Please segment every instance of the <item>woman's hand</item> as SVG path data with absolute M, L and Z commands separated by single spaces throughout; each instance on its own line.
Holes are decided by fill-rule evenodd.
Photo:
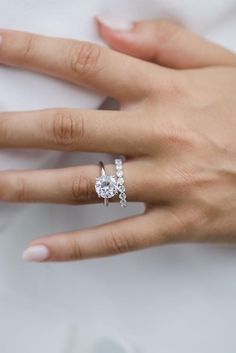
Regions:
M 205 41 L 172 24 L 161 22 L 151 22 L 137 23 L 127 32 L 123 30 L 115 31 L 103 24 L 104 20 L 100 19 L 100 30 L 105 39 L 115 48 L 142 59 L 136 58 L 88 43 L 5 30 L 1 30 L 0 63 L 7 65 L 13 65 L 51 75 L 112 96 L 121 103 L 122 111 L 85 111 L 65 108 L 23 112 L 1 112 L 0 117 L 0 147 L 53 149 L 67 151 L 89 151 L 123 154 L 128 157 L 124 167 L 128 201 L 140 201 L 146 204 L 145 213 L 140 215 L 72 233 L 49 236 L 34 240 L 24 254 L 24 259 L 35 261 L 57 261 L 81 259 L 121 253 L 142 248 L 175 242 L 236 242 L 236 57 L 233 53 Z M 99 174 L 99 167 L 91 165 L 52 170 L 32 171 L 8 171 L 0 173 L 0 197 L 2 201 L 27 202 L 42 202 L 79 204 L 100 202 L 94 189 L 95 179 Z M 140 59 L 150 60 L 158 64 L 150 63 Z M 109 172 L 115 167 L 107 166 Z

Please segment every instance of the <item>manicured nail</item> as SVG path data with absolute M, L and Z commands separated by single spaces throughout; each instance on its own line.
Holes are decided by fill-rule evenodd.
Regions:
M 0 37 L 0 46 L 2 44 L 3 38 L 1 34 Z
M 50 253 L 48 248 L 46 246 L 42 245 L 35 245 L 37 246 L 32 246 L 28 248 L 23 252 L 22 259 L 26 261 L 36 262 L 40 262 L 44 261 L 48 258 Z
M 116 19 L 112 18 L 113 17 L 101 16 L 97 16 L 96 18 L 98 22 L 107 27 L 115 31 L 130 31 L 132 30 L 134 25 L 132 22 Z

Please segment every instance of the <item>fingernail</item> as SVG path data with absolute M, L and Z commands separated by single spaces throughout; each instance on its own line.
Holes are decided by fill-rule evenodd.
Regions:
M 48 248 L 46 246 L 42 245 L 38 245 L 36 246 L 32 246 L 28 248 L 23 252 L 22 259 L 26 261 L 36 262 L 40 262 L 44 261 L 48 258 L 50 253 Z
M 3 38 L 1 34 L 0 37 L 0 46 L 2 44 Z
M 121 20 L 106 16 L 97 16 L 96 18 L 98 22 L 107 27 L 115 31 L 130 31 L 132 30 L 134 25 L 132 22 Z

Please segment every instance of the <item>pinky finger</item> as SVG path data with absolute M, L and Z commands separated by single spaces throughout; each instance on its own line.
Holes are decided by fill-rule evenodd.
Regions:
M 172 238 L 171 234 L 176 228 L 176 218 L 172 225 L 170 221 L 170 212 L 166 209 L 153 210 L 154 209 L 143 214 L 135 216 L 87 229 L 69 233 L 63 233 L 44 237 L 33 241 L 28 249 L 26 249 L 23 255 L 24 260 L 40 262 L 45 261 L 71 261 L 106 256 L 124 253 L 166 243 L 168 239 Z

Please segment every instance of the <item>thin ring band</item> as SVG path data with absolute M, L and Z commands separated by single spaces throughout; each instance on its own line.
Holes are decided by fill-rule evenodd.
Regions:
M 104 164 L 102 161 L 99 161 L 99 164 L 101 172 L 101 176 L 106 176 L 106 172 Z M 104 198 L 104 206 L 106 206 L 106 208 L 109 204 L 109 200 L 108 198 Z
M 104 176 L 106 175 L 105 167 L 103 162 L 101 161 L 99 161 L 99 166 L 101 170 L 101 175 Z

